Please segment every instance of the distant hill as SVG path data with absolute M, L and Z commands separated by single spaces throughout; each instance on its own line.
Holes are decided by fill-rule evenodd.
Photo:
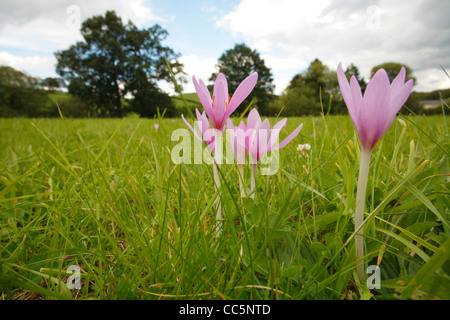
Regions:
M 418 99 L 422 101 L 427 100 L 440 100 L 441 98 L 445 100 L 450 98 L 450 89 L 443 89 L 441 90 L 437 90 L 429 92 L 413 92 L 413 93 Z
M 436 113 L 440 113 L 442 108 L 442 100 L 448 105 L 450 105 L 450 89 L 442 89 L 440 90 L 436 90 L 429 92 L 413 92 L 411 95 L 415 101 L 419 102 L 425 113 L 430 114 Z M 444 108 L 445 112 L 448 112 L 448 108 Z

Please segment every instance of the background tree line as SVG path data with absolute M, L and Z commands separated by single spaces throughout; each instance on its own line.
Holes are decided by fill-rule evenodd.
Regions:
M 167 62 L 173 75 L 183 82 L 183 66 L 177 60 L 180 55 L 161 43 L 168 37 L 167 31 L 157 25 L 147 29 L 139 29 L 130 21 L 124 24 L 114 11 L 107 11 L 104 16 L 94 16 L 84 21 L 80 30 L 83 40 L 72 45 L 67 49 L 54 53 L 57 60 L 56 71 L 61 78 L 48 78 L 40 80 L 9 67 L 0 67 L 0 117 L 28 116 L 35 117 L 51 117 L 58 116 L 57 103 L 66 117 L 122 117 L 132 113 L 144 117 L 154 117 L 158 109 L 168 117 L 179 116 L 182 112 L 186 113 L 184 106 L 179 104 L 176 97 L 172 97 L 158 88 L 157 81 L 172 81 Z M 274 94 L 273 75 L 258 52 L 249 48 L 244 44 L 237 44 L 232 48 L 225 51 L 218 59 L 217 70 L 209 79 L 211 87 L 219 71 L 224 73 L 228 79 L 229 93 L 233 92 L 245 77 L 256 71 L 259 75 L 258 84 L 250 95 L 238 109 L 238 113 L 243 112 L 251 102 L 264 115 L 275 115 L 281 111 L 284 116 L 296 116 L 317 115 L 323 112 L 333 114 L 346 114 L 347 110 L 340 93 L 335 70 L 325 65 L 318 59 L 313 60 L 306 70 L 295 75 L 279 97 Z M 433 93 L 413 93 L 406 103 L 408 108 L 403 108 L 401 112 L 432 113 L 436 110 L 423 110 L 420 100 L 448 99 L 450 89 L 437 91 Z M 392 81 L 399 71 L 402 65 L 393 61 L 372 67 L 371 76 L 380 68 L 384 68 Z M 364 91 L 367 84 L 367 80 L 361 77 L 357 66 L 350 64 L 345 71 L 348 77 L 355 76 Z M 198 100 L 193 93 L 188 100 L 191 108 L 198 107 Z M 410 68 L 406 66 L 407 78 L 414 78 Z

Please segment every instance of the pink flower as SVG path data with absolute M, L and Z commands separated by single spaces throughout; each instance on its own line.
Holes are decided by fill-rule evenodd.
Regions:
M 214 137 L 212 134 L 208 134 L 206 133 L 211 133 L 211 128 L 206 115 L 205 110 L 201 115 L 197 108 L 196 110 L 197 120 L 199 130 L 200 136 L 197 133 L 194 129 L 184 117 L 185 116 L 181 115 L 183 120 L 191 131 L 192 131 L 195 137 L 203 143 L 205 143 L 210 149 L 213 154 L 214 150 Z
M 231 98 L 228 93 L 228 86 L 227 81 L 223 73 L 219 73 L 215 81 L 212 99 L 206 85 L 201 81 L 198 83 L 194 75 L 193 80 L 196 91 L 200 101 L 211 123 L 213 128 L 223 131 L 227 120 L 232 113 L 247 97 L 251 92 L 255 86 L 259 75 L 255 72 L 242 81 Z
M 159 124 L 154 124 L 154 127 L 155 131 L 158 131 L 159 127 Z
M 201 81 L 199 83 L 193 75 L 193 82 L 200 101 L 204 109 L 202 114 L 196 109 L 197 120 L 201 126 L 200 130 L 202 137 L 198 136 L 193 128 L 181 114 L 182 119 L 193 133 L 197 139 L 207 144 L 212 152 L 214 151 L 214 137 L 211 129 L 216 129 L 223 133 L 227 121 L 232 112 L 244 101 L 251 92 L 256 84 L 259 75 L 255 72 L 242 81 L 231 98 L 228 93 L 228 85 L 225 77 L 223 73 L 219 73 L 214 84 L 212 100 L 206 85 Z
M 232 146 L 233 153 L 237 164 L 240 165 L 244 165 L 246 158 L 248 152 L 247 147 L 248 142 L 245 140 L 248 140 L 248 133 L 249 133 L 243 120 L 240 122 L 239 126 L 234 126 L 232 119 L 227 119 L 227 130 L 230 135 L 230 139 Z
M 403 66 L 396 78 L 390 83 L 387 73 L 384 69 L 379 69 L 372 78 L 367 86 L 363 97 L 359 84 L 354 76 L 351 77 L 349 84 L 340 63 L 337 69 L 337 75 L 341 91 L 351 117 L 359 136 L 361 145 L 360 167 L 357 190 L 355 212 L 355 230 L 356 234 L 355 239 L 356 259 L 361 260 L 357 266 L 357 274 L 360 282 L 363 283 L 365 276 L 364 247 L 363 228 L 365 201 L 370 162 L 372 150 L 380 138 L 386 133 L 393 121 L 396 115 L 407 99 L 413 87 L 413 80 L 405 81 L 406 70 Z
M 391 85 L 387 72 L 383 69 L 379 69 L 371 79 L 367 87 L 363 97 L 359 84 L 354 76 L 351 77 L 349 84 L 340 63 L 337 69 L 337 76 L 342 94 L 353 122 L 359 135 L 362 148 L 372 150 L 377 142 L 386 132 L 389 128 L 398 112 L 406 101 L 413 87 L 413 80 L 411 79 L 405 83 L 406 70 L 403 66 Z
M 287 118 L 285 118 L 276 123 L 271 130 L 268 119 L 261 121 L 260 115 L 256 109 L 252 109 L 247 120 L 247 129 L 249 137 L 247 147 L 254 163 L 257 163 L 263 154 L 279 149 L 285 146 L 298 135 L 304 124 L 301 124 L 286 138 L 280 143 L 276 145 L 281 130 L 286 126 Z

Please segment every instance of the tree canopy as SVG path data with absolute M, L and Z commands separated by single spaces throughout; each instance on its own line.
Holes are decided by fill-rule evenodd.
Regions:
M 414 85 L 418 84 L 415 78 L 412 73 L 412 69 L 408 66 L 404 64 L 396 62 L 386 62 L 375 66 L 371 69 L 371 77 L 370 75 L 371 79 L 375 73 L 381 68 L 385 69 L 388 75 L 391 84 L 400 71 L 402 67 L 405 67 L 406 73 L 406 81 L 410 79 L 414 79 Z
M 331 98 L 331 113 L 342 113 L 343 106 L 339 97 L 339 89 L 335 71 L 331 70 L 318 59 L 315 59 L 304 72 L 296 74 L 291 80 L 289 84 L 280 97 L 273 103 L 271 108 L 273 112 L 277 113 L 283 108 L 283 116 L 306 115 L 316 115 L 321 113 L 322 111 L 327 112 Z
M 237 111 L 238 113 L 243 112 L 250 102 L 255 98 L 255 105 L 259 110 L 261 114 L 267 114 L 270 101 L 272 100 L 274 87 L 273 82 L 273 77 L 270 69 L 266 66 L 264 61 L 256 50 L 253 50 L 244 44 L 236 44 L 233 48 L 225 51 L 220 57 L 217 64 L 218 72 L 212 74 L 209 80 L 214 82 L 219 72 L 223 73 L 226 76 L 230 93 L 234 92 L 240 83 L 248 76 L 254 72 L 258 72 L 258 81 L 256 86 L 244 102 L 238 107 Z
M 40 89 L 39 80 L 20 71 L 14 69 L 8 66 L 0 66 L 0 117 L 29 116 L 48 116 L 53 114 L 49 108 L 50 102 L 45 91 Z
M 182 72 L 182 65 L 177 61 L 178 55 L 170 48 L 162 45 L 162 41 L 168 36 L 167 31 L 157 25 L 147 29 L 140 30 L 130 21 L 125 25 L 114 11 L 107 11 L 104 16 L 95 16 L 84 21 L 80 30 L 84 40 L 72 45 L 66 50 L 56 52 L 57 64 L 56 70 L 59 75 L 68 82 L 69 92 L 79 97 L 91 106 L 93 112 L 105 116 L 121 116 L 125 113 L 123 99 L 130 96 L 132 110 L 138 110 L 142 116 L 150 116 L 156 112 L 156 108 L 161 101 L 164 105 L 158 106 L 162 109 L 166 107 L 173 108 L 169 99 L 156 99 L 167 96 L 158 89 L 156 81 L 163 80 L 170 81 L 170 76 L 165 63 L 165 57 L 170 62 L 174 75 Z M 152 104 L 143 96 L 149 94 L 155 94 L 151 98 Z

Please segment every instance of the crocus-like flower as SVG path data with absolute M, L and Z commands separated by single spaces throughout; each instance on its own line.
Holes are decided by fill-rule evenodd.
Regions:
M 349 84 L 340 63 L 337 70 L 337 76 L 342 94 L 353 122 L 359 135 L 362 148 L 371 150 L 377 142 L 386 132 L 389 128 L 398 112 L 406 101 L 413 87 L 413 80 L 411 79 L 405 83 L 406 70 L 403 66 L 391 85 L 387 72 L 383 69 L 379 69 L 374 75 L 367 86 L 363 97 L 360 86 L 354 76 L 351 77 Z
M 211 129 L 218 131 L 223 134 L 228 119 L 232 113 L 247 97 L 251 93 L 257 82 L 258 74 L 255 72 L 243 80 L 236 90 L 231 98 L 228 92 L 228 83 L 223 73 L 219 73 L 214 84 L 212 99 L 206 86 L 201 79 L 198 83 L 194 75 L 193 81 L 198 97 L 204 109 L 203 115 L 196 108 L 196 113 L 198 122 L 201 126 L 200 130 L 202 137 L 198 136 L 192 126 L 186 120 L 182 114 L 182 118 L 186 124 L 198 139 L 208 145 L 213 154 L 215 150 L 215 139 L 214 134 Z M 219 164 L 213 163 L 213 172 L 216 189 L 220 190 L 220 180 L 218 170 Z M 217 202 L 217 220 L 221 220 L 221 212 L 220 193 Z
M 280 132 L 286 125 L 287 118 L 285 118 L 276 123 L 271 130 L 268 119 L 261 121 L 260 115 L 256 109 L 252 109 L 247 120 L 247 131 L 248 139 L 246 139 L 247 147 L 252 158 L 251 185 L 251 197 L 254 198 L 255 184 L 256 186 L 255 175 L 257 163 L 264 154 L 273 151 L 277 150 L 285 146 L 298 135 L 304 124 L 301 124 L 287 137 L 281 143 L 277 144 Z
M 379 69 L 374 75 L 367 86 L 363 96 L 359 84 L 354 76 L 351 77 L 349 84 L 340 63 L 337 69 L 337 76 L 341 91 L 352 120 L 358 133 L 361 145 L 361 152 L 360 167 L 357 190 L 355 214 L 355 237 L 356 259 L 361 261 L 356 268 L 359 281 L 363 283 L 365 278 L 364 253 L 363 225 L 364 219 L 364 208 L 371 154 L 372 150 L 380 138 L 386 133 L 393 121 L 396 115 L 407 99 L 413 87 L 413 80 L 409 80 L 405 83 L 406 70 L 403 66 L 396 78 L 390 83 L 387 73 L 384 69 Z
M 158 131 L 159 127 L 159 124 L 154 124 L 154 127 L 155 131 Z
M 246 191 L 244 185 L 244 167 L 246 159 L 248 152 L 247 147 L 248 135 L 248 131 L 244 122 L 242 120 L 238 126 L 234 126 L 232 119 L 227 119 L 227 131 L 229 135 L 233 153 L 238 168 L 239 174 L 239 182 L 241 193 L 241 197 L 246 197 Z
M 205 137 L 205 132 L 211 132 L 210 129 L 216 129 L 223 133 L 225 129 L 227 120 L 232 113 L 247 97 L 251 92 L 255 86 L 259 75 L 255 72 L 243 80 L 236 90 L 231 99 L 228 93 L 228 86 L 227 81 L 223 73 L 219 73 L 214 84 L 213 94 L 212 99 L 206 86 L 201 79 L 198 83 L 194 75 L 193 78 L 193 82 L 199 99 L 204 109 L 204 111 L 201 115 L 196 108 L 197 119 L 201 125 L 201 130 L 202 138 L 197 135 L 192 127 L 182 115 L 182 118 L 186 124 L 196 137 L 207 144 L 212 152 L 214 149 L 214 137 L 212 136 Z M 211 125 L 207 122 L 209 118 Z
M 227 120 L 232 113 L 248 96 L 256 85 L 258 78 L 258 74 L 255 72 L 243 80 L 236 90 L 231 98 L 228 92 L 228 85 L 224 73 L 219 73 L 215 81 L 212 99 L 206 86 L 201 79 L 198 83 L 194 75 L 193 77 L 193 82 L 199 99 L 211 123 L 212 127 L 223 132 Z
M 246 157 L 248 152 L 247 147 L 247 141 L 249 132 L 243 120 L 238 126 L 234 126 L 232 119 L 227 119 L 227 130 L 230 136 L 230 140 L 234 157 L 238 166 L 245 164 Z
M 211 134 L 207 134 L 208 131 L 211 132 L 211 127 L 206 114 L 204 110 L 202 114 L 201 115 L 197 108 L 196 111 L 197 121 L 199 130 L 198 134 L 194 129 L 184 117 L 182 114 L 182 118 L 188 127 L 193 133 L 195 137 L 203 143 L 205 143 L 210 149 L 213 154 L 214 152 L 214 136 Z M 201 136 L 198 135 L 199 132 Z
M 274 125 L 272 129 L 270 128 L 270 124 L 268 119 L 261 121 L 260 115 L 256 109 L 252 109 L 248 116 L 247 125 L 247 130 L 249 130 L 249 135 L 248 148 L 254 164 L 259 161 L 262 155 L 268 152 L 279 149 L 285 146 L 298 135 L 304 124 L 301 124 L 286 138 L 279 144 L 275 145 L 278 140 L 281 129 L 282 129 L 286 126 L 287 118 L 282 119 Z

